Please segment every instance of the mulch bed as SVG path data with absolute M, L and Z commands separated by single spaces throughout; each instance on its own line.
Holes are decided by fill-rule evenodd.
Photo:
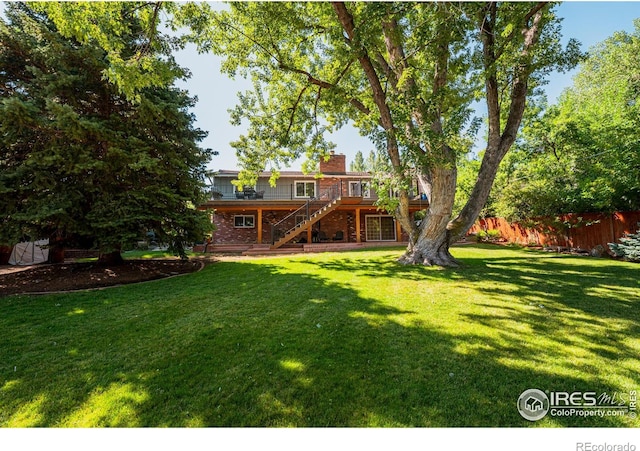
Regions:
M 105 287 L 146 281 L 164 278 L 177 275 L 195 272 L 202 268 L 203 262 L 199 260 L 182 261 L 178 260 L 127 260 L 124 264 L 116 266 L 105 266 L 94 263 L 67 263 L 32 266 L 25 268 L 6 266 L 0 266 L 0 297 L 14 294 L 71 291 Z

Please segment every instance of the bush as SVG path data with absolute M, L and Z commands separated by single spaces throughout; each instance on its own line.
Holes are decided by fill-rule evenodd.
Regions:
M 499 241 L 501 238 L 501 234 L 499 230 L 493 229 L 489 229 L 487 232 L 487 237 L 488 241 Z
M 498 242 L 501 238 L 501 234 L 499 230 L 494 229 L 490 229 L 486 231 L 481 230 L 476 233 L 476 240 L 479 242 Z
M 632 262 L 640 262 L 640 229 L 634 234 L 625 234 L 626 237 L 620 238 L 620 243 L 609 243 L 609 247 L 616 256 Z M 640 228 L 640 223 L 638 225 Z

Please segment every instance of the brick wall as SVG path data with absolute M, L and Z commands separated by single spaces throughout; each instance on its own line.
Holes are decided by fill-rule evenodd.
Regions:
M 346 171 L 346 156 L 343 154 L 336 154 L 333 152 L 331 152 L 330 157 L 328 161 L 321 160 L 319 166 L 320 172 L 324 174 L 344 174 Z
M 216 230 L 213 235 L 213 243 L 218 244 L 257 244 L 257 210 L 241 210 L 243 211 L 217 212 L 214 216 L 214 223 L 216 226 Z M 292 212 L 288 211 L 263 211 L 262 225 L 263 233 L 263 244 L 271 244 L 271 225 L 276 223 Z M 251 228 L 236 228 L 234 224 L 234 217 L 237 215 L 253 215 L 255 220 L 255 227 Z
M 339 210 L 329 214 L 320 220 L 315 226 L 315 228 L 321 230 L 331 242 L 337 231 L 343 231 L 343 240 L 340 242 L 355 242 L 355 221 L 353 218 L 353 213 Z M 349 225 L 351 223 L 353 224 L 353 231 L 351 231 Z M 353 235 L 353 239 L 350 239 L 351 235 Z
M 257 225 L 253 228 L 235 228 L 234 223 L 234 216 L 239 214 L 246 215 L 254 215 L 257 222 L 257 210 L 243 210 L 245 211 L 215 213 L 214 219 L 217 229 L 213 234 L 213 244 L 257 244 Z M 331 242 L 337 231 L 343 231 L 343 242 L 357 242 L 355 211 L 337 210 L 323 218 L 313 226 L 313 230 L 321 230 Z M 291 211 L 264 211 L 262 220 L 263 236 L 263 244 L 271 244 L 271 225 L 276 223 L 288 215 Z M 361 231 L 359 231 L 362 242 L 366 241 L 365 228 L 365 217 L 372 212 L 362 212 L 360 214 Z M 408 241 L 408 235 L 402 232 L 401 241 Z M 304 231 L 299 237 L 306 237 Z
M 257 228 L 236 228 L 234 225 L 234 217 L 239 214 L 246 215 L 254 215 L 256 221 L 257 219 L 257 211 L 244 211 L 240 212 L 228 212 L 216 213 L 214 216 L 214 223 L 216 226 L 216 230 L 213 235 L 213 243 L 236 244 L 249 244 L 256 243 L 257 237 Z
M 344 232 L 344 238 L 343 242 L 357 242 L 357 236 L 358 232 L 356 229 L 355 211 L 347 211 L 337 210 L 321 220 L 319 224 L 320 229 L 326 234 L 330 241 L 334 237 L 336 232 L 340 230 Z M 362 211 L 360 215 L 361 230 L 359 232 L 361 241 L 366 242 L 366 230 L 365 217 L 373 213 Z M 402 230 L 400 240 L 405 242 L 408 241 L 408 234 Z

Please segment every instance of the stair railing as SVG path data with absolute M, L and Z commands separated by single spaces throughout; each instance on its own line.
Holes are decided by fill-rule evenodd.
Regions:
M 323 208 L 341 197 L 342 193 L 342 181 L 331 186 L 317 196 L 309 199 L 299 208 L 275 224 L 271 225 L 271 232 L 272 244 L 275 244 L 275 242 L 297 228 L 303 223 L 309 220 Z

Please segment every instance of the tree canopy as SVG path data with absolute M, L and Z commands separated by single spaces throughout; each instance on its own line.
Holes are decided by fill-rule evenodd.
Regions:
M 206 214 L 195 209 L 201 200 L 205 166 L 211 152 L 197 145 L 207 134 L 193 126 L 194 118 L 189 110 L 195 102 L 185 92 L 171 86 L 139 88 L 135 104 L 103 76 L 109 64 L 105 50 L 96 42 L 63 36 L 48 15 L 40 9 L 17 3 L 8 5 L 6 22 L 0 21 L 0 150 L 0 240 L 13 242 L 24 237 L 50 236 L 57 240 L 80 239 L 91 242 L 104 253 L 118 252 L 122 246 L 139 239 L 149 230 L 153 230 L 159 240 L 168 244 L 179 254 L 184 255 L 184 244 L 201 240 L 211 225 Z M 139 7 L 134 3 L 121 3 L 119 20 L 128 24 L 118 38 L 122 45 L 119 49 L 121 55 L 135 55 L 146 36 L 144 26 L 130 13 Z M 169 62 L 168 54 L 150 49 L 146 57 Z M 172 62 L 171 73 L 185 77 L 187 73 Z
M 72 2 L 28 2 L 29 6 L 35 11 L 45 14 L 63 37 L 75 39 L 78 43 L 96 46 L 104 51 L 105 66 L 101 69 L 103 76 L 113 84 L 118 92 L 129 100 L 139 100 L 139 91 L 148 87 L 165 87 L 173 83 L 176 77 L 182 77 L 185 70 L 176 65 L 170 50 L 179 48 L 181 43 L 179 38 L 161 31 L 162 18 L 163 14 L 169 14 L 181 8 L 189 10 L 191 6 L 169 2 L 76 1 Z M 136 34 L 135 43 L 130 40 L 132 32 Z

